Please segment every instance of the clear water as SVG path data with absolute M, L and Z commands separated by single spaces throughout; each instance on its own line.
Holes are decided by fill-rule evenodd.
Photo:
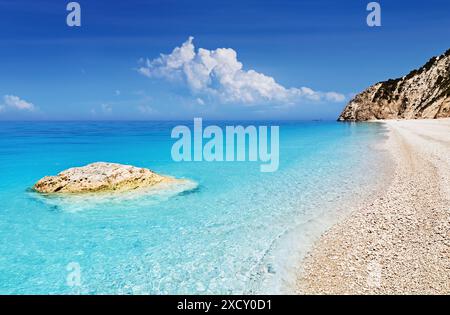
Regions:
M 386 170 L 382 167 L 385 153 L 373 147 L 385 137 L 382 124 L 344 124 L 329 122 L 275 123 L 280 125 L 280 169 L 274 173 L 260 173 L 258 162 L 173 162 L 170 155 L 172 142 L 169 131 L 180 122 L 0 122 L 0 294 L 123 294 L 276 293 L 286 288 L 292 280 L 297 261 L 317 235 L 356 199 L 360 199 L 382 182 Z M 198 186 L 182 191 L 175 191 L 143 197 L 117 198 L 97 202 L 84 198 L 42 198 L 28 189 L 44 175 L 55 174 L 66 168 L 87 164 L 96 161 L 107 161 L 147 167 L 161 173 L 194 180 Z M 73 261 L 81 266 L 81 287 L 67 285 L 67 265 Z M 240 122 L 244 125 L 272 124 L 268 122 Z

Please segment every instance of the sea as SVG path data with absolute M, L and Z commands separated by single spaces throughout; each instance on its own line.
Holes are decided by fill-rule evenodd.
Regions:
M 182 124 L 192 128 L 193 121 L 92 121 L 40 122 L 0 122 L 0 294 L 271 294 L 294 293 L 296 277 L 301 267 L 302 259 L 320 235 L 384 185 L 389 175 L 390 158 L 383 145 L 389 135 L 382 123 L 342 123 L 327 121 L 204 121 L 202 125 L 235 126 L 279 126 L 279 169 L 275 172 L 260 172 L 260 162 L 174 161 L 170 151 L 176 139 L 171 138 L 171 129 Z M 188 180 L 192 184 L 149 193 L 100 195 L 47 196 L 36 193 L 30 188 L 42 177 L 56 174 L 70 167 L 81 166 L 98 161 L 120 163 L 149 168 L 158 173 Z

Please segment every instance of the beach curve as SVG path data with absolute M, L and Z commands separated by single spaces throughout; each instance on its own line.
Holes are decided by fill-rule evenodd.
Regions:
M 323 235 L 303 261 L 297 280 L 297 293 L 306 294 L 433 294 L 450 293 L 450 134 L 450 120 L 446 119 L 432 120 L 384 121 L 390 132 L 386 145 L 396 165 L 392 180 L 383 192 L 366 205 L 354 211 L 344 220 L 336 224 Z

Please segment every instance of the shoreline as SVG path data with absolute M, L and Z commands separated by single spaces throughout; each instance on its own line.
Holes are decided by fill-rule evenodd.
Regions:
M 297 276 L 296 292 L 302 294 L 434 294 L 450 292 L 450 191 L 449 184 L 450 177 L 450 119 L 440 119 L 438 120 L 390 121 L 383 122 L 389 129 L 389 137 L 385 144 L 395 164 L 392 178 L 384 190 L 372 198 L 372 201 L 361 207 L 356 207 L 347 217 L 335 224 L 323 234 L 303 260 Z
M 302 269 L 298 262 L 303 260 L 323 234 L 333 226 L 348 217 L 354 209 L 362 207 L 373 200 L 371 196 L 383 193 L 385 184 L 392 181 L 392 172 L 393 168 L 390 164 L 391 159 L 384 145 L 389 133 L 388 128 L 383 127 L 377 131 L 376 139 L 369 139 L 364 142 L 365 152 L 372 160 L 377 159 L 377 165 L 388 165 L 381 167 L 376 166 L 376 175 L 372 170 L 370 179 L 362 182 L 356 180 L 352 185 L 352 195 L 344 195 L 345 189 L 340 193 L 339 204 L 337 208 L 335 203 L 325 202 L 315 210 L 313 215 L 289 228 L 274 241 L 275 246 L 271 246 L 267 256 L 272 257 L 269 261 L 266 261 L 259 266 L 261 273 L 267 273 L 268 266 L 276 272 L 267 276 L 260 281 L 258 286 L 250 290 L 250 294 L 273 294 L 277 295 L 284 294 L 293 295 L 296 291 L 296 275 L 300 273 Z M 357 167 L 362 172 L 365 168 Z

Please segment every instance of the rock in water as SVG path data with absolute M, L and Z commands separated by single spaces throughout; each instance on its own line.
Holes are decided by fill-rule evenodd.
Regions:
M 346 107 L 338 119 L 340 121 L 362 121 L 382 119 L 428 119 L 445 118 L 450 117 L 450 48 L 445 54 L 431 59 L 424 66 L 417 70 L 414 70 L 407 75 L 401 78 L 393 79 L 375 84 L 356 96 Z
M 38 181 L 33 188 L 36 191 L 42 193 L 77 193 L 121 191 L 126 191 L 141 188 L 145 188 L 153 186 L 160 183 L 176 181 L 174 178 L 162 176 L 155 173 L 148 169 L 131 166 L 112 163 L 96 162 L 83 167 L 77 167 L 68 169 L 55 176 L 47 176 Z

